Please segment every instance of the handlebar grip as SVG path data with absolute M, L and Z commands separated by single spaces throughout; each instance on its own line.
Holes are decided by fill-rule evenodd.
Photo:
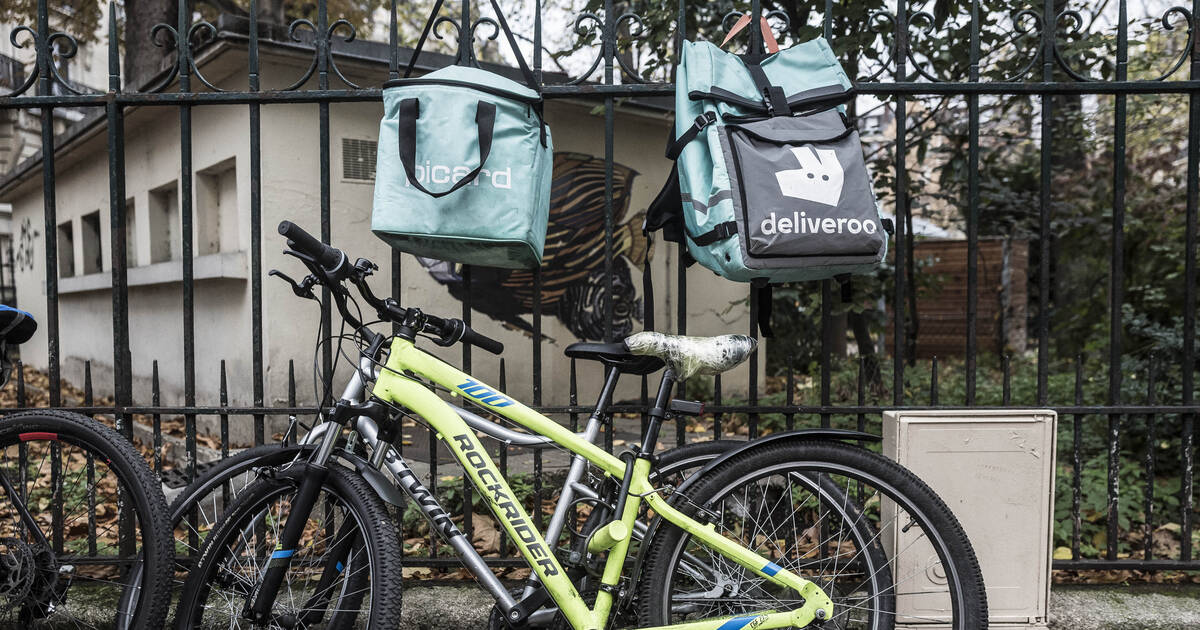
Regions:
M 278 232 L 287 239 L 295 249 L 311 257 L 328 272 L 335 274 L 346 264 L 347 258 L 342 251 L 325 244 L 292 222 L 285 220 L 278 225 Z
M 464 323 L 464 330 L 461 341 L 479 348 L 493 354 L 498 355 L 503 354 L 504 348 L 502 343 L 475 331 Z

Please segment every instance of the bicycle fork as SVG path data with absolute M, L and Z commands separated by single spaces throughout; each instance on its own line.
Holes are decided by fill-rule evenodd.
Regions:
M 322 436 L 315 453 L 303 466 L 297 491 L 276 547 L 272 552 L 262 577 L 248 599 L 243 615 L 257 624 L 271 622 L 271 614 L 278 592 L 285 578 L 293 556 L 307 527 L 310 515 L 329 473 L 326 467 L 340 434 L 339 430 L 326 430 Z M 347 555 L 351 547 L 336 544 L 332 554 L 336 566 L 326 566 L 318 583 L 328 586 L 337 575 L 330 570 L 344 565 L 343 551 Z M 355 414 L 353 406 L 344 400 L 335 405 L 330 421 L 336 426 L 342 426 Z M 322 595 L 319 589 L 311 601 L 315 603 Z M 339 536 L 339 540 L 353 536 Z

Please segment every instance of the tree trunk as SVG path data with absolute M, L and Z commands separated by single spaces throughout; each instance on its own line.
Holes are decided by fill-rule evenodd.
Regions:
M 259 4 L 259 19 L 263 22 L 273 24 L 285 25 L 289 24 L 286 13 L 286 8 L 283 0 L 265 0 Z
M 834 357 L 843 358 L 847 355 L 847 342 L 846 338 L 847 326 L 847 313 L 844 311 L 838 311 L 831 314 L 831 327 L 832 339 L 831 350 Z M 840 288 L 835 285 L 835 290 Z
M 175 56 L 171 48 L 173 44 L 165 34 L 160 35 L 166 48 L 161 48 L 155 45 L 151 33 L 155 25 L 161 23 L 169 25 L 173 28 L 177 26 L 177 4 L 171 0 L 125 0 L 124 6 L 125 16 L 124 42 L 125 46 L 124 71 L 126 90 L 135 91 L 141 88 L 172 61 Z
M 864 381 L 868 390 L 877 395 L 883 395 L 883 385 L 878 356 L 875 349 L 875 343 L 872 337 L 866 317 L 861 313 L 850 311 L 847 315 L 847 319 L 853 332 L 859 355 L 861 357 Z
M 864 313 L 848 310 L 845 314 L 844 324 L 848 326 L 853 333 L 858 352 L 862 362 L 863 374 L 868 391 L 880 396 L 884 393 L 879 361 L 875 342 L 871 334 L 868 319 Z M 858 76 L 857 56 L 846 61 L 845 70 L 850 77 Z M 847 113 L 852 123 L 857 124 L 857 100 L 851 100 L 847 105 Z M 789 13 L 793 24 L 804 24 L 799 15 Z M 836 25 L 839 31 L 844 30 L 845 26 L 840 20 Z M 807 14 L 803 17 L 807 21 Z

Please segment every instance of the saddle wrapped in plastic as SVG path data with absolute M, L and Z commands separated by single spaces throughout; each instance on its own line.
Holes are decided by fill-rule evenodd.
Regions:
M 681 380 L 697 374 L 713 375 L 732 369 L 747 359 L 755 350 L 758 342 L 752 337 L 734 334 L 709 337 L 680 336 L 647 331 L 634 334 L 625 339 L 625 345 L 633 354 L 659 357 L 667 363 Z

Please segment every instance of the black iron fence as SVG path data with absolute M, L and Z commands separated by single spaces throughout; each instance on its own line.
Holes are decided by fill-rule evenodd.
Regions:
M 1031 390 L 1017 402 L 1056 409 L 1070 436 L 1060 447 L 1060 512 L 1068 522 L 1060 539 L 1071 553 L 1053 563 L 1059 569 L 1195 570 L 1195 414 L 1196 211 L 1200 192 L 1200 53 L 1193 38 L 1200 1 L 1161 12 L 1157 30 L 1139 42 L 1161 53 L 1164 73 L 1130 74 L 1130 20 L 1124 0 L 1089 19 L 1112 32 L 1101 43 L 1110 56 L 1078 52 L 1086 18 L 1062 1 L 1004 9 L 979 0 L 960 3 L 961 15 L 947 15 L 899 0 L 893 5 L 857 3 L 803 7 L 752 0 L 741 9 L 768 22 L 791 40 L 850 32 L 871 33 L 861 50 L 838 50 L 858 78 L 858 92 L 885 115 L 881 191 L 897 217 L 892 262 L 878 313 L 888 313 L 891 360 L 879 373 L 864 345 L 856 362 L 837 359 L 836 286 L 827 281 L 813 287 L 820 358 L 812 369 L 784 364 L 778 394 L 759 381 L 761 356 L 752 360 L 744 400 L 722 391 L 721 381 L 688 384 L 688 394 L 711 399 L 708 411 L 716 438 L 743 427 L 748 434 L 807 424 L 870 426 L 886 408 L 1009 406 L 1023 374 Z M 184 417 L 184 479 L 196 475 L 197 416 L 219 417 L 220 449 L 227 453 L 230 421 L 251 423 L 255 442 L 267 442 L 267 417 L 315 414 L 314 408 L 296 405 L 294 370 L 289 379 L 288 406 L 268 406 L 264 372 L 262 235 L 262 125 L 264 104 L 317 103 L 321 236 L 331 235 L 330 105 L 381 99 L 381 89 L 351 84 L 337 65 L 339 42 L 352 39 L 355 27 L 318 2 L 311 16 L 296 18 L 285 32 L 260 25 L 258 1 L 249 1 L 247 89 L 224 91 L 200 72 L 195 55 L 218 31 L 180 0 L 177 23 L 158 25 L 149 34 L 173 61 L 144 89 L 133 89 L 121 79 L 122 19 L 115 2 L 108 6 L 108 90 L 96 93 L 65 79 L 62 69 L 79 47 L 40 0 L 34 24 L 13 29 L 13 43 L 36 54 L 36 63 L 25 72 L 9 71 L 13 88 L 0 96 L 0 108 L 26 110 L 40 116 L 42 152 L 38 164 L 17 174 L 42 180 L 48 348 L 48 405 L 62 407 L 57 225 L 54 109 L 104 110 L 108 153 L 113 357 L 113 404 L 96 404 L 88 369 L 82 401 L 67 401 L 88 414 L 111 414 L 131 436 L 134 414 L 151 418 L 155 464 L 162 471 L 162 417 Z M 248 108 L 251 329 L 240 332 L 250 344 L 251 367 L 252 405 L 229 406 L 223 362 L 218 405 L 198 404 L 194 275 L 193 111 L 203 106 Z M 156 363 L 153 401 L 134 400 L 130 348 L 124 115 L 132 107 L 166 107 L 178 110 L 180 219 L 183 405 L 160 405 Z M 614 252 L 614 151 L 617 108 L 623 99 L 673 96 L 673 52 L 686 37 L 712 37 L 737 14 L 720 3 L 672 4 L 592 0 L 572 23 L 582 35 L 576 53 L 595 55 L 572 76 L 543 71 L 552 55 L 543 49 L 545 17 L 539 1 L 530 10 L 532 65 L 546 99 L 592 100 L 603 110 L 605 171 L 604 270 L 611 290 Z M 1126 272 L 1132 262 L 1126 237 L 1127 122 L 1133 98 L 1179 97 L 1174 120 L 1187 122 L 1183 152 L 1173 158 L 1177 177 L 1163 184 L 1182 188 L 1180 265 L 1159 279 L 1171 291 L 1177 346 L 1156 352 L 1126 346 L 1129 328 L 1145 322 L 1127 321 Z M 982 356 L 977 341 L 980 226 L 997 224 L 980 175 L 993 147 L 994 120 L 982 120 L 983 105 L 1007 96 L 1027 107 L 1027 137 L 1037 156 L 1026 219 L 1031 247 L 1030 359 Z M 1055 108 L 1069 97 L 1071 107 L 1112 113 L 1102 132 L 1112 145 L 1109 201 L 1092 209 L 1091 224 L 1103 224 L 1109 269 L 1106 290 L 1094 294 L 1107 334 L 1102 343 L 1062 357 L 1054 342 L 1060 260 L 1075 253 L 1058 251 L 1055 176 L 1068 165 L 1056 154 Z M 968 251 L 965 268 L 966 326 L 961 362 L 914 361 L 908 341 L 921 317 L 908 306 L 922 279 L 912 253 L 915 209 L 924 214 L 922 180 L 929 154 L 918 138 L 930 123 L 930 97 L 959 104 L 950 111 L 962 126 L 961 193 L 952 207 L 960 216 Z M 312 66 L 287 90 L 261 90 L 259 50 L 263 32 L 290 38 L 300 29 L 313 32 L 289 43 L 311 54 Z M 533 406 L 574 423 L 588 410 L 578 402 L 573 364 L 569 401 L 543 401 L 542 286 L 545 269 L 533 274 L 532 338 L 524 358 L 532 364 Z M 376 83 L 399 76 L 412 50 L 401 47 L 395 0 L 390 7 L 388 69 Z M 683 257 L 679 255 L 675 322 L 660 322 L 659 328 L 688 332 L 690 298 Z M 1087 434 L 1102 426 L 1104 487 L 1089 487 Z M 1099 501 L 1105 537 L 1085 536 L 1085 504 Z M 468 49 L 480 20 L 446 11 Z M 1132 527 L 1121 517 L 1130 506 L 1138 506 L 1141 538 L 1121 538 Z M 1084 392 L 1097 377 L 1107 383 L 1104 402 L 1085 401 Z M 409 565 L 448 566 L 432 544 L 430 557 L 409 558 Z M 812 376 L 812 399 L 797 401 L 797 378 Z M 1155 546 L 1155 533 L 1167 522 L 1173 526 L 1166 552 Z M 532 492 L 541 502 L 541 456 L 533 462 Z M 400 299 L 400 255 L 392 256 L 392 290 Z M 606 336 L 612 336 L 612 297 L 602 303 Z M 1146 396 L 1130 399 L 1130 381 L 1144 378 Z M 751 322 L 757 319 L 757 289 L 747 289 Z M 644 400 L 619 406 L 617 412 L 645 413 Z M 431 482 L 438 483 L 438 454 L 430 445 Z M 1072 63 L 1079 58 L 1099 69 L 1098 79 Z M 750 47 L 762 48 L 762 33 L 750 27 Z M 946 392 L 947 368 L 963 376 Z M 1159 357 L 1130 368 L 1131 355 Z M 468 294 L 461 315 L 469 321 L 473 307 Z M 24 380 L 19 380 L 19 406 L 27 403 Z M 1128 467 L 1138 487 L 1123 485 Z M 473 355 L 467 347 L 462 360 L 469 371 Z M 514 566 L 518 559 L 497 558 L 499 566 Z M 676 439 L 683 442 L 688 427 L 680 423 Z M 890 402 L 870 392 L 890 389 Z M 988 47 L 1007 50 L 999 62 Z M 473 528 L 468 499 L 465 530 Z M 1010 26 L 993 26 L 998 15 Z

